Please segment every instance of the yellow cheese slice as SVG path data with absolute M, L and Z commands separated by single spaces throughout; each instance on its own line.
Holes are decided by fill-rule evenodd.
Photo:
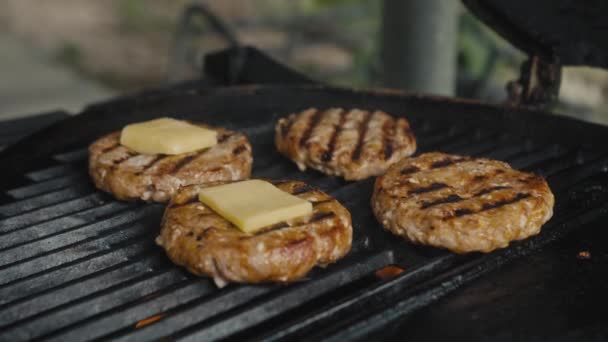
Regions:
M 124 146 L 143 154 L 164 154 L 173 155 L 191 152 L 212 146 L 217 144 L 217 132 L 212 130 L 191 124 L 187 122 L 170 118 L 160 118 L 154 120 L 132 124 L 125 126 L 121 132 L 120 143 Z
M 312 204 L 308 201 L 299 198 L 281 190 L 268 182 L 260 180 L 247 180 L 203 189 L 199 194 L 199 200 L 212 209 L 246 233 L 254 233 L 265 227 L 287 220 L 312 214 Z

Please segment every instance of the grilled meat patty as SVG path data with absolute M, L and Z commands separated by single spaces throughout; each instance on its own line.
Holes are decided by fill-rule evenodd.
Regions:
M 191 273 L 213 277 L 217 284 L 221 286 L 227 282 L 253 283 L 270 282 L 289 282 L 301 278 L 316 265 L 323 266 L 336 261 L 346 255 L 350 249 L 352 238 L 352 226 L 350 213 L 339 202 L 328 195 L 301 182 L 293 181 L 273 182 L 280 189 L 313 203 L 313 212 L 311 216 L 296 219 L 269 226 L 254 234 L 245 233 L 198 200 L 198 195 L 203 186 L 197 185 L 181 188 L 171 201 L 164 215 L 160 234 L 156 240 L 157 244 L 163 247 L 172 261 L 187 268 Z
M 219 128 L 212 128 L 218 132 L 218 141 L 217 145 L 198 151 L 176 155 L 151 155 L 138 153 L 120 144 L 120 132 L 111 133 L 95 141 L 89 148 L 89 172 L 97 188 L 113 194 L 117 198 L 123 200 L 141 199 L 145 201 L 167 202 L 179 187 L 192 184 L 201 184 L 219 181 L 233 181 L 247 179 L 251 175 L 252 159 L 251 147 L 245 135 Z
M 553 213 L 554 197 L 546 182 L 542 177 L 512 169 L 507 163 L 493 160 L 460 156 L 434 152 L 403 160 L 389 168 L 386 174 L 377 178 L 371 203 L 376 217 L 386 229 L 412 242 L 445 248 L 458 253 L 476 251 L 489 252 L 497 248 L 506 247 L 510 241 L 523 239 L 539 233 L 542 225 L 551 218 Z
M 381 174 L 391 165 L 404 157 L 412 155 L 416 149 L 416 141 L 407 120 L 402 118 L 396 119 L 381 111 L 368 111 L 356 109 L 347 110 L 340 108 L 321 110 L 311 108 L 279 120 L 275 128 L 275 141 L 278 151 L 293 160 L 303 172 L 307 166 L 329 175 L 343 176 L 347 180 L 359 180 Z

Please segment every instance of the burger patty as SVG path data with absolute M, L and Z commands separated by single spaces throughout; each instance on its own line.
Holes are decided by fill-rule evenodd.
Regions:
M 120 132 L 111 133 L 95 141 L 89 148 L 89 172 L 97 188 L 110 193 L 120 200 L 129 200 L 140 199 L 146 201 L 167 202 L 180 186 L 195 184 L 202 184 L 219 181 L 233 181 L 246 179 L 250 177 L 252 165 L 252 149 L 245 135 L 218 128 L 212 128 L 218 132 L 218 143 L 212 147 L 193 152 L 176 155 L 151 155 L 138 153 L 120 144 Z
M 542 225 L 551 218 L 553 213 L 554 197 L 546 181 L 540 176 L 515 170 L 503 162 L 434 152 L 403 160 L 389 168 L 386 174 L 377 178 L 371 203 L 375 216 L 387 230 L 412 242 L 445 248 L 458 253 L 476 251 L 489 252 L 497 248 L 505 248 L 512 240 L 520 240 L 539 233 Z
M 293 160 L 303 172 L 307 166 L 329 175 L 343 176 L 347 180 L 359 180 L 381 174 L 391 165 L 404 157 L 412 155 L 416 149 L 416 141 L 407 120 L 402 118 L 396 119 L 381 111 L 368 111 L 356 109 L 347 110 L 340 108 L 333 108 L 321 111 L 314 107 L 279 120 L 275 128 L 275 141 L 278 151 Z
M 221 286 L 227 282 L 251 283 L 272 282 L 290 282 L 301 278 L 316 265 L 324 266 L 345 256 L 350 249 L 352 238 L 352 226 L 350 213 L 339 202 L 323 192 L 298 181 L 282 181 L 273 183 L 282 190 L 313 203 L 313 213 L 309 216 L 282 222 L 266 227 L 254 234 L 245 233 L 198 200 L 198 194 L 204 186 L 196 185 L 181 188 L 171 201 L 164 215 L 160 234 L 156 240 L 157 244 L 163 247 L 172 261 L 177 264 L 185 267 L 193 274 L 213 277 L 217 284 Z

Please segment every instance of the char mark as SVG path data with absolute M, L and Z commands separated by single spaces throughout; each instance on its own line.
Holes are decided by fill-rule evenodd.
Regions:
M 290 194 L 294 195 L 294 196 L 303 194 L 314 190 L 314 188 L 309 185 L 305 184 L 304 184 L 294 188 L 292 193 Z
M 383 147 L 384 159 L 389 160 L 393 152 L 393 141 L 395 133 L 395 123 L 393 119 L 389 118 L 385 123 L 383 127 Z
M 228 138 L 230 138 L 232 134 L 227 132 L 223 132 L 225 133 L 219 133 L 219 135 L 217 139 L 217 144 L 225 142 Z
M 196 158 L 200 154 L 197 153 L 190 155 L 183 158 L 176 162 L 173 168 L 170 172 L 171 174 L 175 174 L 179 172 L 179 170 L 186 166 L 189 163 Z
M 121 145 L 118 143 L 116 143 L 112 145 L 101 150 L 102 153 L 107 153 L 119 147 Z
M 291 226 L 285 222 L 281 222 L 276 224 L 275 224 L 264 229 L 256 234 L 257 235 L 261 235 L 266 234 L 271 232 L 289 227 Z
M 459 209 L 454 212 L 453 217 L 461 217 L 467 215 L 476 214 L 485 211 L 502 207 L 507 205 L 516 203 L 526 198 L 530 197 L 530 195 L 526 193 L 518 193 L 515 197 L 507 200 L 503 200 L 492 203 L 485 203 L 479 211 L 475 211 L 468 209 Z
M 315 207 L 319 205 L 326 204 L 324 203 L 329 203 L 334 201 L 334 199 L 330 197 L 326 199 L 314 202 L 311 202 L 313 205 Z
M 324 112 L 317 110 L 316 111 L 312 116 L 309 121 L 305 131 L 303 133 L 299 143 L 301 147 L 305 147 L 307 142 L 309 140 L 314 129 L 319 123 Z
M 138 155 L 138 153 L 128 150 L 126 153 L 126 155 L 118 159 L 112 161 L 113 165 L 112 164 L 112 168 L 118 168 L 119 166 L 119 165 L 133 157 Z
M 167 156 L 163 154 L 159 154 L 154 158 L 147 164 L 142 167 L 142 169 L 138 172 L 135 174 L 141 174 L 145 172 L 147 170 L 151 168 Z
M 290 248 L 306 242 L 311 238 L 309 237 L 305 237 L 307 238 L 303 238 L 292 241 L 288 243 L 283 247 L 287 248 Z
M 462 162 L 469 160 L 469 158 L 453 158 L 455 159 L 449 158 L 445 158 L 445 159 L 432 163 L 430 167 L 431 169 L 435 169 L 445 167 Z
M 401 174 L 405 175 L 408 174 L 413 174 L 420 171 L 421 170 L 417 167 L 415 166 L 411 166 L 402 170 L 401 169 Z
M 285 123 L 281 125 L 281 134 L 284 139 L 286 138 L 295 120 L 288 117 Z
M 530 197 L 530 195 L 526 193 L 518 193 L 514 198 L 506 200 L 499 201 L 492 203 L 485 203 L 480 211 L 484 211 L 493 209 L 501 207 L 507 205 L 516 203 L 522 200 L 523 199 Z
M 345 123 L 346 117 L 346 113 L 341 109 L 339 113 L 340 117 L 339 124 L 335 125 L 334 130 L 329 141 L 327 149 L 323 154 L 321 159 L 325 162 L 332 160 L 336 142 L 339 135 Z
M 234 156 L 238 155 L 243 152 L 247 149 L 245 145 L 241 145 L 241 146 L 236 147 L 232 152 Z
M 362 151 L 365 137 L 369 128 L 369 124 L 373 115 L 374 114 L 366 110 L 365 114 L 365 118 L 359 127 L 359 132 L 358 141 L 351 158 L 354 162 L 360 158 Z
M 424 187 L 416 188 L 408 191 L 408 194 L 418 194 L 425 193 L 445 188 L 449 187 L 448 186 L 448 185 L 444 183 L 433 183 L 428 186 Z
M 199 202 L 198 194 L 196 194 L 187 200 L 181 203 L 174 203 L 170 205 L 170 208 L 174 208 L 189 205 L 198 202 Z
M 269 182 L 274 185 L 276 186 L 287 183 L 291 182 L 291 180 L 270 180 Z
M 504 189 L 505 189 L 509 188 L 505 186 L 496 186 L 484 189 L 483 189 L 472 196 L 475 197 L 479 197 L 492 192 Z
M 196 240 L 196 241 L 200 241 L 204 239 L 206 235 L 210 230 L 216 228 L 212 226 L 204 229 L 201 233 L 197 235 Z
M 455 194 L 453 194 L 444 198 L 429 202 L 423 202 L 420 209 L 424 209 L 443 204 L 449 203 L 453 203 L 458 202 L 463 200 L 463 198 Z
M 313 214 L 309 222 L 308 223 L 310 224 L 323 220 L 334 217 L 336 213 L 332 212 L 326 212 L 324 213 L 317 213 Z
M 458 209 L 454 211 L 454 215 L 455 217 L 459 217 L 475 213 L 472 210 L 468 209 Z

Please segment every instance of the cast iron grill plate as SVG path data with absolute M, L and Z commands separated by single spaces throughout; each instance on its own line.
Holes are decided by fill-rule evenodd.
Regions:
M 0 158 L 9 167 L 3 180 L 0 228 L 0 341 L 37 339 L 61 341 L 107 340 L 210 340 L 230 337 L 273 340 L 296 337 L 340 339 L 366 336 L 385 324 L 431 302 L 450 291 L 516 257 L 531 252 L 575 229 L 607 215 L 607 194 L 606 151 L 593 143 L 608 132 L 605 128 L 540 113 L 466 102 L 389 93 L 361 92 L 312 86 L 308 87 L 242 87 L 154 92 L 94 106 L 79 116 L 49 128 L 8 149 Z M 303 180 L 333 195 L 351 211 L 354 225 L 353 249 L 346 258 L 328 267 L 315 269 L 303 280 L 290 285 L 231 285 L 218 290 L 210 279 L 194 277 L 170 262 L 155 242 L 163 205 L 119 202 L 93 188 L 87 174 L 87 145 L 99 136 L 131 122 L 145 120 L 162 114 L 202 121 L 247 133 L 254 150 L 254 177 Z M 347 182 L 312 171 L 299 172 L 293 163 L 279 155 L 274 148 L 274 124 L 279 117 L 312 106 L 323 108 L 336 106 L 378 109 L 409 118 L 417 137 L 420 153 L 434 150 L 507 160 L 513 167 L 545 175 L 556 196 L 555 214 L 540 235 L 487 255 L 475 254 L 460 256 L 445 251 L 410 245 L 382 230 L 373 217 L 369 204 L 373 181 Z M 397 265 L 406 271 L 387 280 L 376 276 L 375 271 L 389 265 Z

